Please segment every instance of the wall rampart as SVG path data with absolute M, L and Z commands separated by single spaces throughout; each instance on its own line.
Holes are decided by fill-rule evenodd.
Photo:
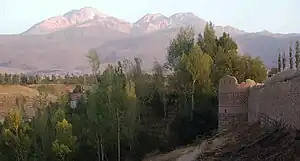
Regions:
M 234 127 L 247 123 L 248 117 L 248 104 L 249 90 L 252 85 L 254 85 L 254 83 L 244 83 L 238 84 L 237 78 L 230 76 L 227 75 L 220 80 L 219 85 L 218 97 L 219 99 L 219 129 L 221 129 L 229 126 Z
M 230 76 L 226 76 L 220 80 L 219 89 L 219 124 L 220 128 L 226 124 L 234 127 L 237 122 L 233 121 L 240 116 L 239 121 L 247 120 L 249 124 L 259 121 L 263 125 L 267 125 L 274 126 L 274 121 L 278 123 L 275 125 L 279 124 L 297 129 L 300 129 L 300 70 L 287 70 L 276 75 L 268 79 L 262 84 L 244 83 L 238 84 L 236 79 Z M 243 114 L 247 113 L 247 117 Z
M 255 86 L 251 88 L 249 96 L 249 103 L 248 101 L 249 110 L 253 113 L 257 113 L 252 117 L 250 117 L 248 121 L 251 122 L 258 120 L 264 125 L 267 121 L 258 115 L 264 115 L 269 117 L 270 119 L 278 121 L 281 124 L 295 128 L 300 129 L 300 72 L 296 70 L 289 70 L 280 73 L 272 78 L 266 80 L 264 85 L 260 87 Z

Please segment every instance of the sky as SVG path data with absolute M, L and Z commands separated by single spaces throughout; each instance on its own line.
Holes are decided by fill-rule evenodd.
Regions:
M 250 32 L 258 32 L 264 30 L 276 33 L 300 33 L 300 10 L 296 7 L 300 5 L 300 0 L 0 0 L 0 34 L 14 34 L 22 32 L 26 30 L 36 23 L 54 16 L 61 15 L 73 9 L 79 9 L 85 7 L 93 7 L 106 14 L 132 22 L 137 20 L 147 13 L 161 13 L 167 16 L 180 12 L 192 12 L 199 17 L 207 21 L 211 21 L 216 25 L 228 25 Z

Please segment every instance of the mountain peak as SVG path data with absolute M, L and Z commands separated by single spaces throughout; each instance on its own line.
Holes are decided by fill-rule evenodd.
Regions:
M 134 23 L 135 27 L 141 28 L 142 32 L 146 31 L 147 32 L 151 32 L 156 31 L 160 29 L 167 28 L 169 24 L 169 18 L 160 13 L 149 13 L 145 15 L 144 16 Z
M 23 33 L 24 34 L 35 34 L 39 35 L 42 34 L 46 34 L 54 32 L 68 27 L 81 24 L 87 21 L 102 18 L 102 19 L 108 17 L 106 14 L 99 12 L 96 8 L 90 7 L 85 7 L 80 9 L 72 10 L 60 16 L 56 16 L 43 21 L 35 25 Z
M 156 19 L 165 18 L 167 17 L 159 13 L 149 13 L 147 14 L 140 19 L 139 21 L 148 22 L 155 21 Z
M 174 14 L 170 17 L 176 17 L 189 16 L 195 16 L 194 13 L 190 12 L 182 12 Z
M 102 13 L 95 8 L 91 7 L 86 7 L 82 8 L 78 10 L 73 10 L 64 14 L 63 16 L 67 18 L 71 19 L 75 17 L 82 17 L 84 19 L 92 19 L 96 17 L 96 16 L 99 17 L 104 17 L 108 16 L 106 15 L 103 13 Z

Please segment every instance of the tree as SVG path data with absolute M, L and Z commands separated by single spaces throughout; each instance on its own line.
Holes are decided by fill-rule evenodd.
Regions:
M 55 75 L 53 73 L 51 76 L 51 82 L 55 84 L 56 82 L 57 84 L 57 79 Z
M 298 40 L 296 41 L 295 54 L 295 60 L 296 68 L 298 69 L 299 68 L 300 54 L 300 41 Z
M 282 70 L 285 70 L 286 68 L 286 60 L 285 51 L 283 52 L 282 63 Z
M 86 57 L 88 58 L 88 61 L 92 69 L 92 71 L 96 81 L 97 81 L 97 74 L 99 74 L 100 70 L 99 72 L 100 68 L 100 60 L 98 56 L 97 52 L 93 51 L 90 51 Z
M 12 84 L 12 75 L 11 74 L 5 73 L 4 76 L 4 84 Z
M 212 62 L 212 58 L 207 54 L 202 53 L 202 52 L 199 46 L 196 45 L 191 51 L 190 53 L 183 56 L 182 59 L 184 65 L 189 73 L 191 74 L 192 78 L 192 102 L 191 119 L 193 119 L 193 115 L 194 107 L 195 104 L 194 101 L 195 83 L 198 81 L 203 84 L 204 83 L 208 81 L 210 74 Z
M 278 59 L 278 63 L 277 64 L 278 68 L 277 66 L 278 70 L 276 71 L 281 72 L 282 70 L 282 60 L 280 50 L 279 48 Z
M 267 77 L 267 70 L 264 64 L 259 57 L 254 58 L 248 57 L 241 62 L 248 65 L 247 66 L 251 69 L 246 70 L 246 73 L 244 79 L 249 79 L 253 80 L 257 82 L 263 82 Z
M 213 22 L 208 22 L 210 23 L 207 23 L 204 29 L 204 35 L 202 41 L 201 41 L 197 43 L 201 48 L 203 52 L 208 54 L 214 61 L 216 56 L 217 45 L 215 33 L 214 27 L 212 23 Z
M 21 84 L 27 84 L 28 79 L 26 75 L 25 74 L 21 74 L 20 81 Z
M 180 61 L 181 56 L 187 53 L 189 53 L 192 48 L 193 48 L 195 40 L 195 33 L 193 28 L 192 27 L 188 27 L 186 28 L 181 28 L 175 39 L 172 40 L 168 48 L 167 61 L 167 67 L 173 70 L 177 68 Z
M 106 154 L 104 149 L 106 141 L 108 140 L 107 136 L 111 135 L 111 131 L 106 130 L 109 126 L 114 127 L 112 124 L 114 123 L 112 117 L 113 117 L 107 104 L 106 101 L 109 98 L 106 95 L 103 85 L 98 85 L 96 88 L 88 98 L 87 115 L 87 121 L 90 131 L 89 137 L 94 144 L 96 145 L 98 161 L 103 161 Z
M 221 46 L 223 50 L 223 52 L 228 53 L 228 52 L 237 51 L 238 47 L 236 43 L 234 41 L 230 36 L 229 34 L 224 32 L 222 36 L 217 40 L 217 44 L 220 48 Z
M 65 119 L 61 120 L 63 121 L 58 121 L 55 127 L 56 138 L 54 142 L 52 144 L 52 149 L 58 159 L 62 161 L 65 161 L 67 155 L 73 151 L 75 145 L 76 137 L 72 135 L 72 125 Z
M 132 151 L 135 144 L 134 142 L 135 142 L 137 138 L 137 134 L 140 123 L 140 114 L 141 110 L 139 106 L 138 101 L 136 97 L 135 90 L 135 85 L 133 81 L 129 80 L 128 80 L 125 87 L 126 95 L 125 102 L 124 102 L 127 108 L 125 110 L 123 115 L 124 119 L 124 126 L 122 132 L 124 135 L 129 145 L 129 151 L 130 153 L 134 152 Z
M 289 50 L 289 59 L 290 69 L 293 69 L 294 68 L 294 64 L 293 59 L 294 58 L 293 55 L 292 47 L 292 43 L 290 43 Z
M 24 161 L 28 160 L 28 156 L 31 144 L 30 133 L 31 129 L 28 124 L 24 122 L 23 117 L 22 110 L 20 109 L 14 109 L 16 110 L 11 110 L 5 120 L 2 133 L 3 133 L 4 140 L 3 140 L 5 144 L 9 149 L 9 150 L 13 152 L 13 154 L 10 159 L 14 158 L 14 160 L 19 161 Z
M 0 84 L 3 85 L 4 83 L 4 76 L 1 72 L 0 74 Z
M 20 84 L 20 82 L 19 79 L 20 81 L 19 75 L 15 74 L 13 74 L 12 77 L 13 84 Z
M 166 81 L 164 75 L 164 71 L 163 66 L 156 61 L 154 64 L 153 69 L 153 77 L 155 85 L 155 89 L 159 94 L 161 102 L 163 102 L 164 110 L 164 117 L 168 116 L 167 115 L 166 98 Z

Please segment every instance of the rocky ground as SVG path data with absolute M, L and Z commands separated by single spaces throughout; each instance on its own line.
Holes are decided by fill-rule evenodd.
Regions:
M 144 159 L 144 161 L 295 161 L 295 150 L 294 146 L 295 140 L 294 135 L 289 131 L 283 128 L 279 128 L 271 129 L 261 128 L 259 124 L 255 124 L 237 129 L 223 131 L 211 138 L 203 141 L 200 145 L 196 146 L 192 146 L 184 148 L 178 149 L 169 153 L 154 156 L 150 156 Z

